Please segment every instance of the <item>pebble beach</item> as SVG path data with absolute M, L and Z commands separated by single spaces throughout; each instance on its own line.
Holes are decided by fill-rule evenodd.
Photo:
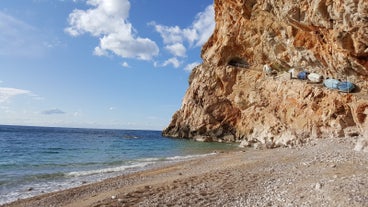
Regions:
M 59 206 L 80 207 L 84 206 L 95 207 L 120 206 L 367 206 L 368 200 L 368 153 L 353 150 L 357 138 L 337 139 L 317 139 L 301 146 L 285 148 L 267 149 L 261 149 L 245 148 L 228 152 L 217 152 L 216 154 L 181 162 L 158 167 L 135 173 L 107 179 L 101 182 L 87 184 L 79 187 L 29 198 L 2 205 L 4 207 L 20 207 Z

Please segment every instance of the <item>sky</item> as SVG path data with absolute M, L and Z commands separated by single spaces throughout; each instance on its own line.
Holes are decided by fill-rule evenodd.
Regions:
M 213 32 L 215 24 L 214 19 L 213 0 L 49 0 L 1 0 L 0 7 L 0 124 L 63 127 L 130 129 L 143 129 L 162 130 L 168 125 L 174 112 L 180 108 L 182 99 L 188 86 L 188 78 L 193 67 L 201 63 L 200 52 L 201 48 Z

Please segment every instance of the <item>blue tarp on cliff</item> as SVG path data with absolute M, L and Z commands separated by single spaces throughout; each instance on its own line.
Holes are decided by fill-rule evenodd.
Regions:
M 356 86 L 352 83 L 347 81 L 343 82 L 339 82 L 337 85 L 338 90 L 342 92 L 348 92 L 346 93 L 353 91 L 355 87 Z
M 305 71 L 302 71 L 298 73 L 297 78 L 302 80 L 306 80 L 309 73 Z
M 328 88 L 333 89 L 338 89 L 337 85 L 341 82 L 340 81 L 335 79 L 327 79 L 323 81 L 323 85 Z

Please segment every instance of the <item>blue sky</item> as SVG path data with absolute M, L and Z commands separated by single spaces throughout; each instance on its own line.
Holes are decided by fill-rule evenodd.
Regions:
M 188 77 L 192 68 L 201 62 L 200 55 L 201 47 L 213 32 L 214 24 L 213 0 L 207 0 L 87 0 L 2 0 L 0 8 L 0 124 L 72 127 L 132 129 L 162 129 L 168 125 L 172 115 L 181 106 L 181 101 L 188 86 Z

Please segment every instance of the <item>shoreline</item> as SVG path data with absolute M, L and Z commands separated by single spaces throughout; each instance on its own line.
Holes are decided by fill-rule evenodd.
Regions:
M 31 207 L 36 206 L 152 206 L 263 206 L 271 205 L 282 206 L 296 206 L 300 205 L 309 206 L 337 206 L 364 206 L 368 201 L 368 181 L 366 177 L 368 170 L 368 164 L 367 153 L 354 151 L 355 138 L 337 138 L 333 139 L 318 139 L 304 145 L 291 148 L 281 148 L 261 150 L 249 149 L 231 151 L 166 165 L 107 179 L 96 183 L 92 183 L 69 189 L 20 200 L 0 206 L 4 207 L 23 206 Z
M 9 194 L 1 194 L 0 197 L 4 196 L 2 199 L 8 195 L 20 194 L 18 196 L 6 199 L 7 201 L 0 202 L 0 206 L 14 202 L 40 196 L 47 194 L 55 193 L 75 188 L 81 187 L 85 185 L 94 184 L 105 181 L 105 180 L 119 177 L 159 168 L 163 168 L 174 164 L 204 157 L 214 155 L 216 151 L 213 152 L 205 154 L 183 155 L 161 158 L 143 158 L 130 165 L 117 166 L 85 171 L 78 171 L 66 173 L 54 173 L 57 174 L 61 174 L 66 178 L 49 181 L 44 181 L 39 183 L 27 184 L 22 187 L 24 188 L 14 188 L 14 192 L 10 192 Z

